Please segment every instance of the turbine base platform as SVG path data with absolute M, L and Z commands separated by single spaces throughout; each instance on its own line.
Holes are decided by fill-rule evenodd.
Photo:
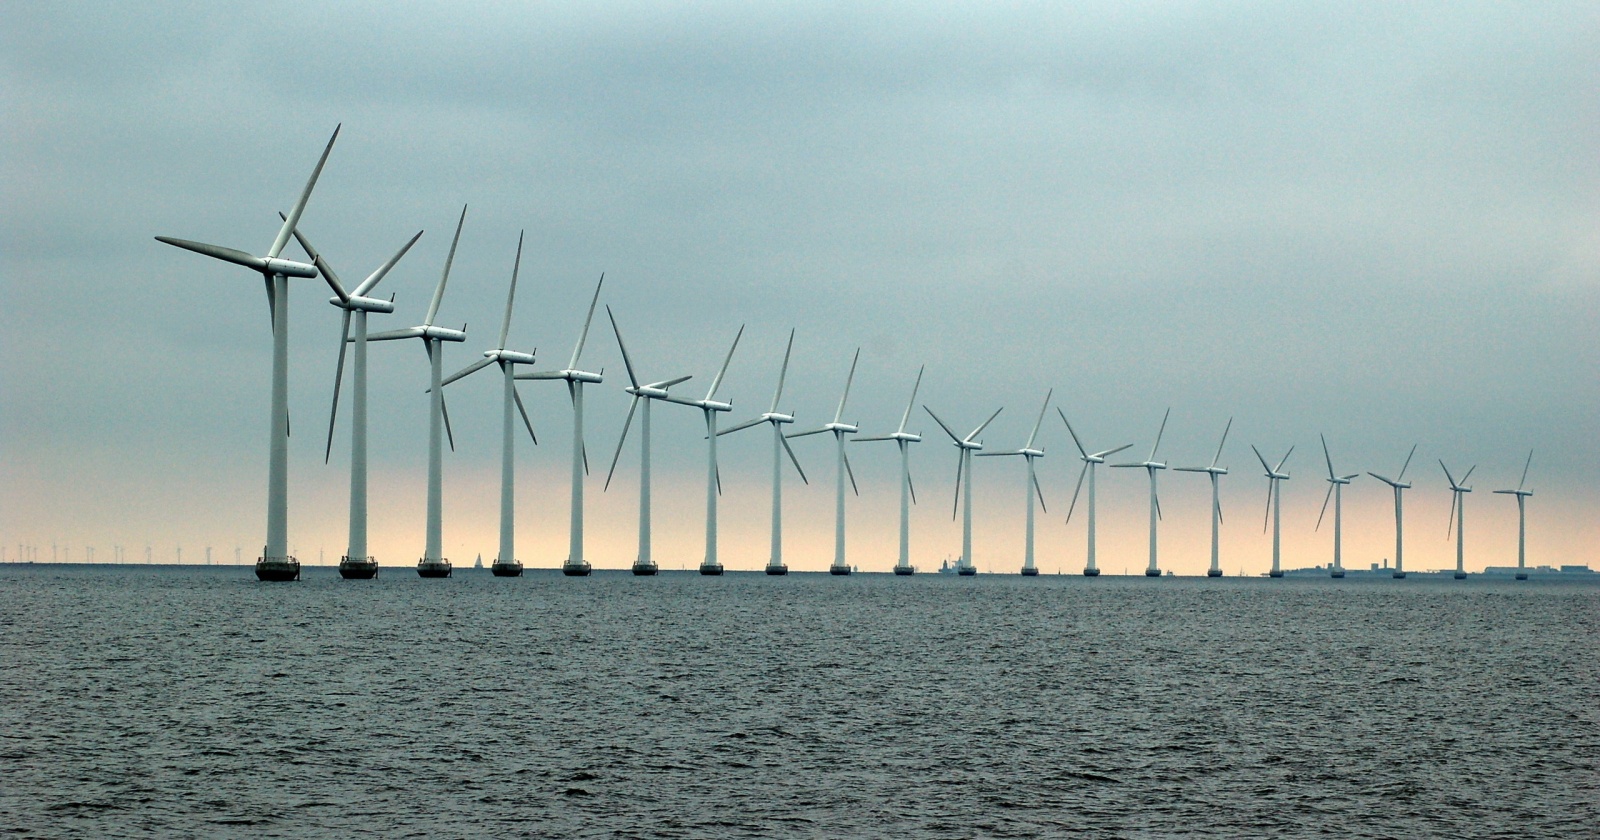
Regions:
M 592 569 L 592 565 L 586 561 L 577 563 L 565 563 L 562 567 L 563 576 L 576 577 L 590 576 Z
M 1345 570 L 1340 568 L 1334 569 L 1330 572 L 1330 577 L 1334 579 L 1343 579 L 1345 576 Z
M 962 566 L 957 569 L 957 576 L 976 576 L 977 572 L 976 567 Z
M 917 572 L 914 566 L 900 566 L 898 565 L 893 568 L 893 573 L 897 576 L 912 576 Z
M 1220 577 L 1224 576 L 1222 570 L 1218 569 L 1208 569 L 1207 576 L 1213 578 Z
M 1285 575 L 1281 570 L 1277 569 L 1269 571 L 1268 576 L 1271 578 L 1281 578 Z
M 1402 571 L 1395 571 L 1392 575 L 1392 579 L 1405 579 L 1406 573 Z
M 1088 567 L 1083 570 L 1083 575 L 1086 577 L 1097 577 L 1101 574 L 1099 568 Z
M 491 565 L 491 571 L 494 577 L 521 577 L 524 570 L 523 564 L 519 561 L 512 561 L 508 563 L 502 563 L 497 561 Z
M 425 558 L 418 560 L 417 571 L 420 577 L 427 578 L 447 578 L 452 576 L 452 565 L 448 559 L 430 560 Z
M 1149 568 L 1144 571 L 1145 577 L 1160 577 L 1162 572 L 1157 568 Z
M 654 576 L 658 574 L 659 570 L 659 566 L 653 562 L 637 562 L 632 565 L 631 571 L 634 576 Z
M 836 576 L 847 576 L 851 574 L 853 570 L 849 565 L 840 565 L 836 564 L 829 567 L 829 574 Z
M 724 573 L 724 566 L 719 563 L 702 563 L 699 567 L 698 572 L 703 576 L 722 576 Z
M 1463 580 L 1467 579 L 1467 574 L 1464 572 L 1454 572 L 1454 579 L 1459 580 Z
M 298 581 L 300 577 L 300 565 L 297 559 L 292 557 L 264 557 L 258 558 L 255 568 L 256 575 L 259 581 L 276 582 Z
M 378 565 L 374 557 L 351 557 L 347 555 L 341 558 L 338 568 L 341 578 L 349 580 L 365 580 L 377 578 L 378 570 Z
M 1039 575 L 1039 570 L 1035 567 L 1025 567 L 1020 570 L 1020 575 L 1030 577 Z
M 788 574 L 788 568 L 786 564 L 770 564 L 765 567 L 765 574 L 772 576 L 783 576 Z M 717 571 L 709 574 L 721 574 L 720 565 Z M 703 568 L 702 566 L 702 573 L 706 573 Z
M 1515 574 L 1514 579 L 1520 581 L 1524 581 L 1528 580 L 1528 574 L 1525 572 L 1519 572 Z

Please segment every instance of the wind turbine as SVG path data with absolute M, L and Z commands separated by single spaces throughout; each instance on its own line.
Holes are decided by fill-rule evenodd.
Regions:
M 901 464 L 899 554 L 894 574 L 898 576 L 907 576 L 915 574 L 916 568 L 909 563 L 909 503 L 915 500 L 909 468 L 909 444 L 921 441 L 921 435 L 907 433 L 905 429 L 916 398 L 925 366 L 920 368 L 900 424 L 896 432 L 890 435 L 852 438 L 852 442 L 883 441 L 895 441 L 899 448 Z
M 788 570 L 782 559 L 782 542 L 781 467 L 783 451 L 787 453 L 804 483 L 809 483 L 791 447 L 782 433 L 782 425 L 794 423 L 793 414 L 780 414 L 778 410 L 793 344 L 794 332 L 792 328 L 781 369 L 773 400 L 769 411 L 755 418 L 720 431 L 718 435 L 729 434 L 764 423 L 770 423 L 773 433 L 773 457 L 771 546 L 769 561 L 765 570 L 768 575 L 786 575 Z M 721 565 L 703 564 L 700 570 L 702 574 L 715 575 L 723 574 Z
M 1518 564 L 1515 580 L 1528 580 L 1525 564 L 1525 498 L 1533 495 L 1533 491 L 1526 491 L 1523 489 L 1533 453 L 1531 449 L 1518 487 L 1514 490 L 1497 490 L 1492 492 L 1499 494 L 1514 495 L 1517 501 L 1519 516 Z
M 1044 507 L 1042 492 L 1036 477 L 1034 459 L 1044 457 L 1044 452 L 1033 447 L 1053 392 L 1051 388 L 1042 404 L 1040 413 L 1025 445 L 1017 450 L 998 452 L 979 452 L 979 456 L 999 457 L 1012 456 L 1023 456 L 1026 467 L 1026 476 L 1024 489 L 1026 513 L 1024 562 L 1019 574 L 1025 576 L 1038 576 L 1034 560 L 1034 501 L 1036 494 L 1040 507 Z
M 834 561 L 829 568 L 830 575 L 850 575 L 852 570 L 846 561 L 845 544 L 845 479 L 848 474 L 852 489 L 859 496 L 859 492 L 845 450 L 845 435 L 859 433 L 859 426 L 842 422 L 842 412 L 846 404 L 860 352 L 857 348 L 850 367 L 845 387 L 834 418 L 831 422 L 816 429 L 786 436 L 792 438 L 832 431 L 836 445 L 836 517 Z
M 1283 574 L 1280 564 L 1281 530 L 1281 481 L 1290 480 L 1290 475 L 1282 471 L 1282 467 L 1292 453 L 1294 446 L 1290 447 L 1288 451 L 1275 467 L 1268 466 L 1267 461 L 1253 444 L 1252 448 L 1261 463 L 1269 480 L 1269 490 L 1267 504 L 1267 509 L 1264 513 L 1263 532 L 1267 525 L 1267 514 L 1271 515 L 1273 529 L 1272 552 L 1272 566 L 1268 577 L 1281 578 Z
M 1467 575 L 1464 569 L 1464 494 L 1471 492 L 1471 487 L 1464 485 L 1475 469 L 1475 465 L 1468 470 L 1458 482 L 1440 459 L 1439 463 L 1447 478 L 1452 494 L 1452 522 L 1456 535 L 1456 568 L 1454 574 L 1456 580 L 1466 579 Z M 1447 539 L 1451 529 L 1447 525 Z
M 706 397 L 702 401 L 668 396 L 665 401 L 696 407 L 702 410 L 707 430 L 706 549 L 701 568 L 703 574 L 720 574 L 723 568 L 718 558 L 718 530 L 717 517 L 718 497 L 720 493 L 720 476 L 716 452 L 717 413 L 732 411 L 731 403 L 716 401 L 714 398 L 740 339 L 744 328 L 741 324 L 722 365 L 712 382 Z
M 419 576 L 427 578 L 451 577 L 452 569 L 450 561 L 442 556 L 442 451 L 441 430 L 448 431 L 448 416 L 445 409 L 442 382 L 442 341 L 463 342 L 466 337 L 464 329 L 454 330 L 433 326 L 444 293 L 464 222 L 466 209 L 464 205 L 439 283 L 436 287 L 423 323 L 413 327 L 375 333 L 368 336 L 368 341 L 379 341 L 418 338 L 423 341 L 431 366 L 429 449 L 425 553 L 416 566 Z
M 378 573 L 377 560 L 368 554 L 368 455 L 367 440 L 368 396 L 367 363 L 367 317 L 369 312 L 393 313 L 393 302 L 367 296 L 423 234 L 420 230 L 392 257 L 353 289 L 347 291 L 332 268 L 297 228 L 293 234 L 336 295 L 329 302 L 343 311 L 341 336 L 325 454 L 325 465 L 331 455 L 331 445 L 341 388 L 346 347 L 353 343 L 352 380 L 352 416 L 349 533 L 346 554 L 340 559 L 339 572 L 343 579 L 373 579 Z
M 1208 474 L 1212 489 L 1211 563 L 1207 573 L 1207 577 L 1220 577 L 1223 573 L 1220 566 L 1219 551 L 1219 530 L 1222 519 L 1219 492 L 1219 476 L 1228 474 L 1228 469 L 1217 465 L 1231 427 L 1231 417 L 1225 427 L 1217 452 L 1209 466 L 1205 467 L 1181 467 L 1173 468 L 1179 471 L 1198 472 Z
M 956 436 L 948 426 L 924 404 L 925 410 L 947 434 L 958 449 L 958 473 L 956 479 L 956 498 L 953 504 L 952 519 L 956 512 L 956 504 L 960 505 L 963 515 L 963 531 L 962 554 L 957 569 L 958 576 L 973 576 L 977 573 L 972 556 L 972 466 L 971 459 L 972 453 L 983 448 L 982 442 L 974 440 L 998 415 L 1004 408 L 999 409 L 964 438 Z
M 596 288 L 582 329 L 567 368 L 559 371 L 539 371 L 515 374 L 516 379 L 539 380 L 561 380 L 566 382 L 573 409 L 573 430 L 569 540 L 569 555 L 562 567 L 564 574 L 571 576 L 585 576 L 593 568 L 584 558 L 584 477 L 588 471 L 584 433 L 583 408 L 583 386 L 587 383 L 602 383 L 603 373 L 587 372 L 576 368 L 591 324 L 604 278 L 603 273 Z
M 1395 566 L 1391 576 L 1396 579 L 1403 579 L 1406 575 L 1403 566 L 1403 538 L 1402 491 L 1409 488 L 1413 485 L 1403 482 L 1403 477 L 1417 448 L 1415 443 L 1396 479 L 1391 479 L 1369 471 L 1369 475 L 1389 485 L 1393 489 L 1395 502 L 1396 537 L 1395 558 Z
M 516 364 L 532 364 L 535 360 L 534 354 L 506 350 L 523 245 L 523 233 L 519 233 L 519 240 L 498 344 L 495 349 L 484 351 L 483 357 L 442 381 L 439 387 L 445 387 L 493 363 L 498 363 L 502 376 L 502 434 L 499 554 L 490 567 L 495 577 L 519 577 L 524 567 L 515 557 L 514 456 L 514 422 L 512 407 L 516 407 L 533 442 L 538 442 L 514 382 Z
M 1345 578 L 1345 571 L 1342 565 L 1341 551 L 1342 529 L 1342 487 L 1358 476 L 1360 473 L 1341 476 L 1336 475 L 1324 436 L 1321 435 L 1328 471 L 1329 490 L 1324 501 L 1317 525 L 1318 530 L 1330 498 L 1334 501 L 1335 518 L 1334 523 L 1334 547 L 1332 567 L 1330 573 L 1332 578 Z
M 337 126 L 312 173 L 265 256 L 255 256 L 234 249 L 163 236 L 155 237 L 158 241 L 255 270 L 262 276 L 265 283 L 273 333 L 272 383 L 269 416 L 269 449 L 266 539 L 262 555 L 256 563 L 257 578 L 264 581 L 290 581 L 299 579 L 300 567 L 297 559 L 289 554 L 287 535 L 287 441 L 289 433 L 287 386 L 288 349 L 288 277 L 315 278 L 319 273 L 315 266 L 279 258 L 297 224 L 339 132 Z
M 1164 428 L 1170 415 L 1170 406 L 1165 414 L 1154 445 L 1145 462 L 1110 465 L 1117 468 L 1145 468 L 1149 477 L 1150 487 L 1149 544 L 1149 564 L 1145 572 L 1146 577 L 1160 577 L 1160 572 L 1157 560 L 1157 523 L 1161 516 L 1157 488 L 1157 471 L 1167 468 L 1167 464 L 1153 460 L 1164 432 Z
M 1087 577 L 1096 577 L 1101 573 L 1096 564 L 1096 534 L 1095 477 L 1097 465 L 1104 463 L 1106 457 L 1129 448 L 1133 445 L 1127 444 L 1119 447 L 1090 454 L 1086 450 L 1060 408 L 1058 412 L 1080 452 L 1080 456 L 1083 464 L 1066 521 L 1069 523 L 1080 491 L 1087 474 L 1089 491 L 1088 501 L 1087 540 L 1087 555 L 1086 566 L 1082 574 Z
M 668 388 L 692 378 L 688 375 L 641 386 L 613 314 L 608 305 L 607 312 L 620 348 L 630 383 L 625 389 L 633 398 L 604 487 L 608 488 L 635 412 L 642 400 L 644 409 L 641 418 L 641 456 L 638 554 L 632 568 L 633 575 L 656 575 L 660 567 L 652 560 L 651 545 L 650 446 L 651 442 L 650 425 L 651 401 L 669 397 Z

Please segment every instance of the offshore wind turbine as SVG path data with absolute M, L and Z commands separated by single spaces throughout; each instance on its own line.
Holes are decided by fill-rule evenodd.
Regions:
M 1492 492 L 1499 494 L 1513 495 L 1517 501 L 1519 517 L 1518 552 L 1517 572 L 1515 574 L 1515 580 L 1528 580 L 1525 564 L 1525 499 L 1534 493 L 1523 489 L 1533 453 L 1531 448 L 1519 484 L 1515 490 L 1497 490 Z
M 287 446 L 289 431 L 287 384 L 288 350 L 288 277 L 315 278 L 319 273 L 315 266 L 283 259 L 280 255 L 297 224 L 339 132 L 337 126 L 314 169 L 265 256 L 256 256 L 234 249 L 158 235 L 158 241 L 252 269 L 261 275 L 265 283 L 273 334 L 273 355 L 268 437 L 269 441 L 266 540 L 255 567 L 258 580 L 287 581 L 299 580 L 300 568 L 298 560 L 289 554 L 287 534 Z
M 451 577 L 451 562 L 442 556 L 442 452 L 441 427 L 448 434 L 448 422 L 442 385 L 442 342 L 464 342 L 466 329 L 454 330 L 434 326 L 434 321 L 445 290 L 466 214 L 464 205 L 441 277 L 429 305 L 423 324 L 412 327 L 375 333 L 368 336 L 368 342 L 417 338 L 422 340 L 430 361 L 430 412 L 425 550 L 417 565 L 418 576 L 429 578 Z
M 443 380 L 439 387 L 447 386 L 468 376 L 492 363 L 498 363 L 502 376 L 502 428 L 499 554 L 490 567 L 495 577 L 519 577 L 524 567 L 515 557 L 514 456 L 514 431 L 513 404 L 519 412 L 531 439 L 537 445 L 537 439 L 515 385 L 514 369 L 517 364 L 532 364 L 535 360 L 534 354 L 506 350 L 523 245 L 523 233 L 519 233 L 519 240 L 499 340 L 496 348 L 484 352 L 483 357 Z
M 1077 499 L 1087 475 L 1089 489 L 1088 504 L 1086 565 L 1082 573 L 1087 577 L 1097 577 L 1100 573 L 1096 561 L 1096 507 L 1095 478 L 1097 466 L 1105 462 L 1106 457 L 1129 448 L 1133 445 L 1129 444 L 1091 454 L 1087 452 L 1059 406 L 1057 410 L 1080 452 L 1080 457 L 1084 464 L 1070 505 L 1066 522 L 1070 523 Z
M 853 568 L 846 562 L 845 527 L 845 501 L 844 484 L 847 474 L 853 491 L 859 496 L 859 491 L 845 449 L 845 435 L 859 432 L 859 426 L 842 422 L 842 415 L 849 393 L 860 352 L 857 348 L 850 367 L 842 397 L 832 421 L 816 429 L 786 436 L 791 438 L 831 431 L 834 435 L 836 452 L 836 517 L 834 561 L 829 568 L 830 575 L 850 575 Z
M 668 388 L 693 378 L 688 375 L 645 385 L 640 385 L 614 315 L 608 305 L 607 312 L 621 351 L 630 383 L 625 389 L 633 398 L 604 487 L 608 488 L 637 408 L 643 401 L 643 412 L 641 416 L 641 456 L 638 554 L 631 569 L 635 576 L 657 575 L 659 568 L 651 556 L 651 460 L 650 456 L 651 434 L 651 401 L 669 398 Z
M 1408 489 L 1413 485 L 1403 482 L 1403 477 L 1417 448 L 1415 443 L 1397 477 L 1393 479 L 1368 471 L 1369 475 L 1389 485 L 1393 489 L 1395 504 L 1395 533 L 1396 537 L 1395 556 L 1395 566 L 1391 576 L 1396 579 L 1402 579 L 1406 577 L 1403 565 L 1403 521 L 1402 494 L 1404 489 Z
M 706 545 L 704 558 L 700 568 L 703 574 L 721 574 L 723 567 L 718 558 L 718 497 L 721 491 L 719 470 L 717 458 L 717 414 L 732 411 L 731 403 L 714 400 L 745 326 L 741 325 L 718 372 L 714 378 L 705 399 L 697 400 L 667 396 L 665 401 L 696 407 L 702 410 L 707 432 L 706 519 L 705 523 Z
M 1326 512 L 1329 499 L 1333 499 L 1335 512 L 1334 529 L 1333 558 L 1330 574 L 1332 578 L 1345 578 L 1345 571 L 1342 565 L 1341 549 L 1342 531 L 1342 487 L 1358 476 L 1360 473 L 1341 476 L 1335 474 L 1325 437 L 1320 435 L 1328 469 L 1329 492 L 1325 497 L 1316 528 L 1320 530 L 1320 524 Z
M 786 575 L 788 570 L 782 559 L 782 453 L 786 452 L 804 483 L 809 483 L 791 447 L 782 433 L 782 425 L 794 423 L 793 415 L 778 412 L 795 334 L 792 328 L 786 349 L 772 403 L 769 412 L 716 433 L 720 435 L 729 434 L 764 423 L 770 423 L 773 434 L 773 471 L 772 488 L 771 541 L 769 561 L 765 570 L 767 575 Z M 701 574 L 719 575 L 723 572 L 720 564 L 714 567 L 702 564 Z
M 1165 463 L 1153 461 L 1164 431 L 1165 426 L 1170 415 L 1170 406 L 1165 414 L 1150 454 L 1144 462 L 1110 465 L 1117 468 L 1143 468 L 1147 470 L 1150 486 L 1149 545 L 1149 562 L 1145 573 L 1146 577 L 1159 577 L 1161 573 L 1158 566 L 1157 547 L 1157 525 L 1161 515 L 1157 490 L 1157 471 L 1168 468 Z
M 346 347 L 353 345 L 352 374 L 352 413 L 349 522 L 347 550 L 339 562 L 339 573 L 343 579 L 371 579 L 377 576 L 378 562 L 368 552 L 368 444 L 367 318 L 369 312 L 393 313 L 394 303 L 367 296 L 423 234 L 420 230 L 392 257 L 353 289 L 347 291 L 332 268 L 297 228 L 293 234 L 336 295 L 329 302 L 342 310 L 342 327 L 325 454 L 325 465 L 331 455 L 331 445 L 341 389 Z
M 1025 445 L 1017 450 L 998 452 L 979 452 L 979 456 L 1001 457 L 1008 456 L 1023 456 L 1026 467 L 1026 473 L 1024 490 L 1026 512 L 1024 562 L 1020 572 L 1021 576 L 1038 576 L 1034 560 L 1034 501 L 1037 496 L 1040 507 L 1044 507 L 1042 492 L 1036 477 L 1034 459 L 1044 457 L 1044 452 L 1033 447 L 1053 392 L 1050 388 L 1042 404 L 1040 413 Z
M 1464 494 L 1471 492 L 1471 487 L 1464 485 L 1475 469 L 1475 465 L 1468 470 L 1458 482 L 1440 459 L 1439 463 L 1447 478 L 1452 494 L 1452 506 L 1451 510 L 1452 520 L 1457 539 L 1456 544 L 1456 568 L 1454 574 L 1456 580 L 1466 579 L 1467 575 L 1464 569 Z M 1447 526 L 1447 540 L 1449 535 L 1450 526 Z
M 915 383 L 897 431 L 889 435 L 853 438 L 851 442 L 884 441 L 894 440 L 898 445 L 901 463 L 899 553 L 893 573 L 898 576 L 907 576 L 915 574 L 916 568 L 909 563 L 909 503 L 914 501 L 914 494 L 909 467 L 909 444 L 922 441 L 920 434 L 912 434 L 905 431 L 925 367 L 920 367 Z
M 1268 577 L 1279 578 L 1283 576 L 1280 564 L 1281 532 L 1281 482 L 1290 479 L 1290 475 L 1281 470 L 1294 448 L 1292 445 L 1275 467 L 1268 466 L 1267 461 L 1252 444 L 1252 448 L 1266 472 L 1269 483 L 1267 506 L 1264 516 L 1263 531 L 1267 528 L 1267 515 L 1270 514 L 1273 528 L 1272 551 L 1272 565 Z
M 1207 577 L 1220 577 L 1223 573 L 1220 566 L 1219 549 L 1219 531 L 1222 520 L 1219 491 L 1219 476 L 1228 474 L 1228 469 L 1217 465 L 1231 427 L 1231 417 L 1226 425 L 1217 451 L 1210 465 L 1206 467 L 1177 467 L 1173 469 L 1181 471 L 1207 473 L 1210 479 L 1212 494 L 1211 519 L 1211 562 L 1207 573 Z
M 963 532 L 962 553 L 956 572 L 962 576 L 973 576 L 977 573 L 972 556 L 972 453 L 983 448 L 983 442 L 974 440 L 998 415 L 1004 408 L 999 409 L 964 438 L 956 436 L 948 426 L 924 404 L 925 410 L 947 434 L 958 449 L 958 471 L 956 479 L 956 498 L 953 504 L 952 516 L 954 520 L 957 504 L 963 513 Z
M 563 573 L 569 576 L 585 576 L 593 567 L 584 559 L 584 478 L 588 470 L 584 432 L 583 409 L 583 386 L 587 383 L 602 383 L 603 372 L 589 372 L 578 369 L 578 363 L 593 317 L 604 278 L 603 273 L 596 287 L 581 331 L 568 365 L 565 369 L 556 371 L 538 371 L 514 374 L 516 379 L 535 380 L 560 380 L 566 382 L 573 409 L 573 429 L 569 539 L 569 555 L 563 565 Z

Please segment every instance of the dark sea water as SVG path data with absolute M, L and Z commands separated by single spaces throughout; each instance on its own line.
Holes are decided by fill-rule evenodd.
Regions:
M 511 581 L 464 569 L 453 580 L 419 580 L 410 569 L 387 569 L 377 582 L 347 582 L 319 567 L 298 584 L 257 584 L 248 568 L 0 566 L 0 835 L 30 837 L 731 837 L 1600 837 L 1600 585 L 1533 581 L 1176 579 L 982 576 L 976 578 L 733 574 L 718 580 L 681 572 L 642 580 L 612 571 L 577 580 L 542 571 Z

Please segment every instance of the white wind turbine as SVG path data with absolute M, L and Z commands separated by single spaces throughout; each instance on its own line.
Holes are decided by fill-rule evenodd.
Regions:
M 1369 471 L 1369 475 L 1389 485 L 1393 489 L 1395 502 L 1395 533 L 1396 537 L 1395 556 L 1395 564 L 1392 576 L 1396 579 L 1402 579 L 1406 577 L 1403 565 L 1403 521 L 1402 494 L 1404 489 L 1408 489 L 1413 485 L 1403 482 L 1403 477 L 1417 448 L 1415 443 L 1395 480 Z
M 299 580 L 299 561 L 289 553 L 287 535 L 287 441 L 289 433 L 287 386 L 288 349 L 288 277 L 315 278 L 318 272 L 315 266 L 279 258 L 297 224 L 339 132 L 337 126 L 316 166 L 266 254 L 260 257 L 229 248 L 162 236 L 155 237 L 158 241 L 255 270 L 263 277 L 272 318 L 273 344 L 271 399 L 269 413 L 269 449 L 266 541 L 255 568 L 258 579 L 279 581 Z
M 378 563 L 368 552 L 368 445 L 367 317 L 369 312 L 390 313 L 394 311 L 394 302 L 366 297 L 423 234 L 420 230 L 393 256 L 352 290 L 346 291 L 334 270 L 297 228 L 293 234 L 336 294 L 329 302 L 343 311 L 342 326 L 325 455 L 325 465 L 331 455 L 331 445 L 341 388 L 346 346 L 353 344 L 352 377 L 352 417 L 349 527 L 347 549 L 339 564 L 340 576 L 346 579 L 372 579 L 378 574 Z
M 1492 492 L 1499 494 L 1513 495 L 1517 499 L 1519 518 L 1518 553 L 1518 562 L 1515 580 L 1528 580 L 1525 564 L 1525 499 L 1534 493 L 1523 489 L 1533 453 L 1531 449 L 1521 478 L 1518 487 L 1514 490 L 1497 490 Z
M 705 524 L 706 544 L 705 555 L 700 568 L 702 574 L 721 574 L 723 569 L 718 556 L 718 497 L 721 491 L 719 470 L 717 458 L 717 414 L 732 411 L 731 403 L 716 401 L 714 397 L 719 388 L 744 329 L 741 325 L 719 370 L 713 380 L 705 398 L 698 400 L 667 396 L 666 401 L 695 407 L 702 410 L 707 432 L 706 520 Z
M 1004 408 L 999 409 L 964 438 L 956 436 L 953 431 L 924 404 L 925 409 L 958 448 L 958 473 L 956 479 L 956 497 L 953 504 L 952 516 L 954 520 L 957 504 L 963 513 L 963 530 L 962 553 L 957 569 L 958 576 L 973 576 L 977 573 L 972 554 L 972 453 L 983 449 L 983 442 L 974 440 L 998 415 Z
M 370 334 L 367 341 L 379 341 L 418 338 L 422 340 L 430 361 L 430 420 L 425 552 L 416 565 L 419 576 L 429 578 L 451 577 L 452 569 L 450 561 L 442 556 L 442 449 L 441 430 L 448 432 L 448 416 L 445 409 L 442 382 L 442 342 L 464 342 L 466 329 L 455 330 L 433 326 L 444 293 L 464 222 L 466 209 L 464 205 L 439 283 L 436 287 L 423 323 L 418 326 Z
M 791 447 L 783 435 L 782 425 L 794 423 L 793 415 L 778 412 L 795 333 L 791 330 L 773 400 L 769 411 L 755 418 L 718 432 L 719 436 L 729 434 L 764 423 L 770 423 L 773 434 L 773 461 L 771 535 L 770 558 L 765 570 L 768 575 L 786 575 L 788 570 L 782 559 L 782 454 L 786 451 L 804 483 L 809 483 Z M 702 565 L 700 573 L 716 575 L 722 573 L 721 565 L 714 567 Z
M 602 383 L 603 372 L 587 372 L 576 368 L 590 327 L 604 279 L 603 273 L 597 285 L 580 334 L 567 368 L 559 371 L 539 371 L 515 374 L 515 379 L 536 380 L 560 380 L 566 382 L 573 409 L 573 430 L 569 540 L 569 555 L 562 567 L 564 574 L 571 576 L 585 576 L 593 568 L 584 558 L 584 477 L 588 470 L 584 434 L 583 407 L 583 386 L 587 383 Z
M 1148 577 L 1160 577 L 1157 554 L 1157 523 L 1161 515 L 1157 490 L 1157 471 L 1168 468 L 1165 463 L 1153 460 L 1164 432 L 1164 428 L 1170 415 L 1170 408 L 1168 408 L 1151 451 L 1145 462 L 1110 465 L 1117 468 L 1143 468 L 1147 470 L 1150 486 L 1149 545 L 1149 563 L 1144 575 Z
M 900 504 L 899 556 L 893 573 L 898 576 L 907 576 L 915 574 L 916 568 L 909 563 L 909 503 L 915 500 L 909 468 L 909 444 L 921 441 L 921 435 L 908 433 L 905 430 L 919 388 L 924 368 L 920 368 L 900 424 L 896 432 L 890 435 L 852 438 L 852 442 L 883 441 L 895 441 L 899 448 L 901 463 Z
M 514 428 L 513 405 L 517 409 L 532 440 L 537 445 L 537 440 L 514 381 L 516 364 L 532 364 L 535 360 L 534 354 L 506 350 L 523 245 L 523 233 L 519 233 L 519 240 L 499 340 L 495 349 L 484 351 L 483 357 L 441 381 L 440 387 L 447 386 L 493 363 L 498 363 L 502 377 L 502 432 L 499 555 L 491 565 L 492 575 L 499 577 L 516 577 L 522 574 L 523 564 L 515 559 L 514 452 Z
M 1263 526 L 1264 533 L 1267 526 L 1267 515 L 1270 514 L 1273 528 L 1272 549 L 1272 565 L 1268 577 L 1279 578 L 1283 576 L 1280 564 L 1281 532 L 1281 482 L 1290 479 L 1290 475 L 1282 471 L 1282 467 L 1292 453 L 1294 446 L 1290 447 L 1288 451 L 1275 467 L 1268 466 L 1267 461 L 1252 444 L 1252 448 L 1261 463 L 1269 480 L 1269 490 Z
M 832 422 L 813 430 L 787 435 L 792 438 L 832 431 L 836 446 L 836 517 L 834 561 L 829 568 L 830 575 L 850 575 L 853 568 L 846 562 L 845 525 L 845 502 L 844 483 L 848 475 L 853 492 L 859 493 L 845 449 L 845 435 L 859 433 L 859 426 L 842 422 L 842 415 L 849 393 L 860 352 L 857 347 L 850 367 L 844 391 Z
M 1044 452 L 1033 447 L 1053 392 L 1051 388 L 1042 404 L 1040 413 L 1025 445 L 1017 450 L 997 452 L 979 452 L 979 456 L 1001 457 L 1008 456 L 1022 456 L 1026 465 L 1025 484 L 1024 488 L 1026 513 L 1024 562 L 1019 574 L 1025 576 L 1038 576 L 1034 560 L 1034 501 L 1037 496 L 1040 507 L 1044 507 L 1042 492 L 1036 477 L 1034 459 L 1044 457 Z
M 1333 562 L 1330 572 L 1332 578 L 1345 578 L 1345 571 L 1342 565 L 1341 547 L 1342 535 L 1342 487 L 1358 476 L 1360 473 L 1341 476 L 1335 474 L 1325 437 L 1321 435 L 1328 471 L 1329 490 L 1324 501 L 1317 525 L 1318 531 L 1330 498 L 1333 500 L 1335 513 Z
M 1464 485 L 1475 469 L 1475 465 L 1468 470 L 1458 482 L 1440 459 L 1440 466 L 1445 473 L 1452 493 L 1451 519 L 1456 535 L 1456 568 L 1453 577 L 1458 580 L 1466 579 L 1467 575 L 1464 569 L 1464 493 L 1471 493 L 1471 487 Z M 1447 540 L 1451 527 L 1447 526 Z
M 1096 467 L 1105 462 L 1106 457 L 1129 448 L 1133 445 L 1127 444 L 1119 447 L 1090 454 L 1086 450 L 1062 411 L 1058 407 L 1058 412 L 1080 452 L 1080 457 L 1084 464 L 1077 483 L 1066 521 L 1070 523 L 1078 495 L 1082 488 L 1087 474 L 1089 493 L 1088 497 L 1087 542 L 1086 566 L 1082 574 L 1087 577 L 1094 577 L 1100 574 L 1096 561 Z
M 1178 471 L 1198 472 L 1208 474 L 1212 489 L 1211 526 L 1211 562 L 1207 572 L 1207 577 L 1220 577 L 1223 573 L 1220 566 L 1219 545 L 1219 531 L 1222 520 L 1219 491 L 1219 476 L 1228 474 L 1228 469 L 1217 465 L 1231 427 L 1231 417 L 1226 425 L 1217 451 L 1210 465 L 1206 467 L 1176 467 Z
M 656 575 L 660 567 L 652 560 L 651 545 L 651 475 L 650 468 L 651 424 L 651 401 L 669 398 L 668 388 L 693 378 L 688 375 L 645 385 L 640 385 L 613 313 L 608 306 L 607 311 L 622 354 L 631 385 L 623 390 L 633 398 L 604 487 L 608 488 L 636 410 L 643 401 L 643 412 L 641 416 L 641 456 L 638 554 L 632 568 L 633 575 Z

